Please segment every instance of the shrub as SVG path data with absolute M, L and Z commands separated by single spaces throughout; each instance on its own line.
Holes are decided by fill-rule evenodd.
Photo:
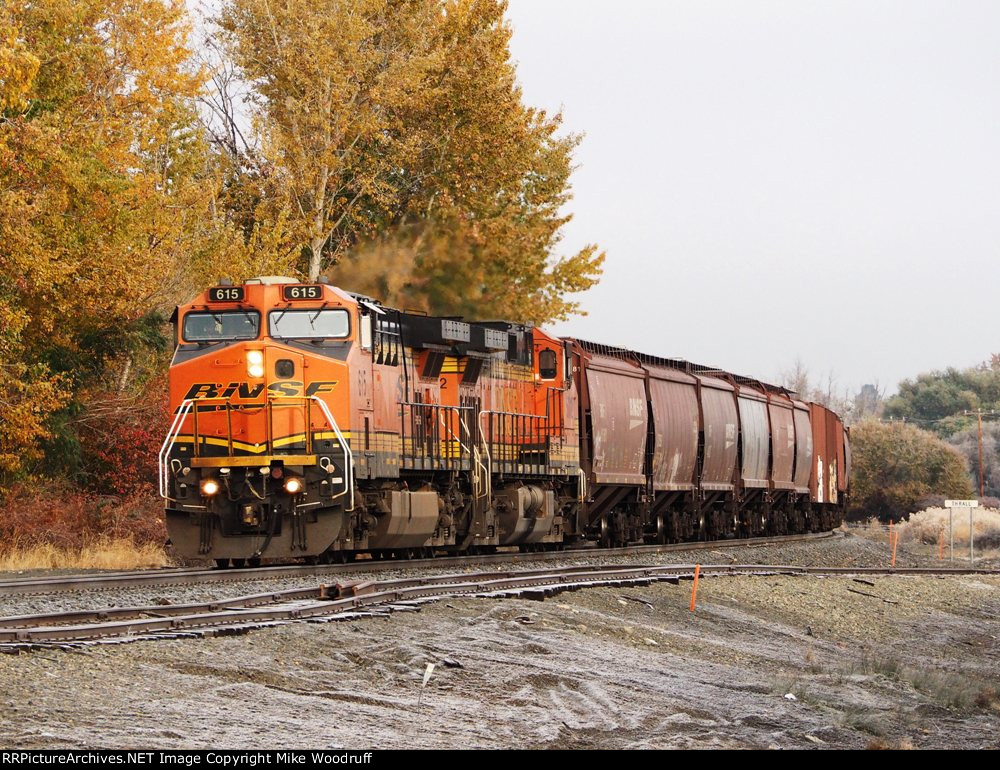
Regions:
M 166 540 L 161 501 L 145 492 L 122 498 L 97 496 L 63 482 L 21 483 L 8 491 L 2 498 L 4 513 L 0 520 L 0 555 L 41 546 L 51 546 L 64 551 L 79 551 L 96 543 L 118 540 L 131 542 L 139 546 L 150 544 L 161 546 Z
M 898 520 L 923 507 L 920 502 L 932 495 L 959 498 L 972 497 L 973 490 L 965 459 L 959 452 L 929 432 L 901 423 L 881 423 L 875 420 L 866 420 L 851 428 L 853 459 L 851 483 L 851 518 L 864 518 L 872 514 L 883 520 Z
M 165 390 L 144 393 L 140 398 L 119 403 L 103 411 L 92 406 L 79 426 L 82 463 L 86 483 L 95 493 L 128 498 L 153 494 L 155 490 L 157 458 L 162 442 L 169 428 L 170 420 Z

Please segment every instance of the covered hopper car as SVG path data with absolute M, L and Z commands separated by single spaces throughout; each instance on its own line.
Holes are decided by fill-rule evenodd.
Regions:
M 506 545 L 538 550 L 586 540 L 602 546 L 816 531 L 839 525 L 846 504 L 850 466 L 849 437 L 839 416 L 819 404 L 803 402 L 788 390 L 717 369 L 580 340 L 556 338 L 537 327 L 499 321 L 470 321 L 401 311 L 325 283 L 303 284 L 293 279 L 268 277 L 212 287 L 175 311 L 176 348 L 170 370 L 171 427 L 160 452 L 159 481 L 170 539 L 180 555 L 237 565 L 262 559 L 346 559 L 365 552 L 375 557 L 492 550 Z

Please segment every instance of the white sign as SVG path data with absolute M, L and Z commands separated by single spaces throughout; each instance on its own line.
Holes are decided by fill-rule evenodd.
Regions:
M 945 500 L 944 505 L 947 508 L 975 508 L 979 506 L 979 500 Z

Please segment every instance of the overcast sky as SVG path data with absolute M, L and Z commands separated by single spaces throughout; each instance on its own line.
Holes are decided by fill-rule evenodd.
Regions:
M 565 251 L 596 241 L 608 254 L 601 284 L 580 297 L 588 316 L 556 325 L 557 332 L 720 366 L 770 379 L 800 357 L 817 377 L 833 370 L 844 387 L 877 381 L 893 390 L 899 380 L 936 367 L 973 365 L 1000 348 L 1000 38 L 1000 2 L 854 2 L 663 0 L 510 0 L 514 55 L 527 103 L 564 111 L 566 128 L 587 134 L 576 156 L 574 220 L 566 229 Z

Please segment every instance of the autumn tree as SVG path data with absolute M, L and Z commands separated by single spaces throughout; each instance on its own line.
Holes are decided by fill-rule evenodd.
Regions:
M 584 290 L 595 282 L 603 256 L 592 246 L 561 260 L 553 258 L 566 215 L 573 150 L 580 138 L 560 134 L 560 117 L 524 106 L 509 53 L 510 27 L 504 19 L 505 2 L 492 0 L 225 0 L 220 18 L 226 44 L 256 97 L 256 126 L 263 143 L 258 195 L 238 199 L 253 206 L 251 232 L 282 233 L 271 254 L 272 272 L 296 272 L 312 280 L 327 269 L 340 284 L 436 311 L 500 316 L 535 321 L 564 317 L 578 308 L 565 294 Z M 405 264 L 402 273 L 387 274 L 375 256 L 390 254 Z
M 162 340 L 161 312 L 189 290 L 193 264 L 206 261 L 227 239 L 207 214 L 213 194 L 193 105 L 203 78 L 189 66 L 188 27 L 183 0 L 50 0 L 5 6 L 0 13 L 0 321 L 0 480 L 31 470 L 46 440 L 47 466 L 75 464 L 75 421 L 91 402 L 120 393 L 141 380 L 143 362 Z M 150 360 L 145 376 L 160 370 L 161 362 Z
M 31 317 L 17 305 L 16 271 L 24 266 L 19 262 L 15 263 L 13 253 L 0 270 L 0 478 L 18 471 L 23 460 L 35 461 L 39 453 L 37 439 L 46 435 L 45 416 L 58 405 L 57 387 L 45 368 L 20 355 L 22 340 Z M 27 107 L 26 95 L 30 91 L 40 64 L 39 59 L 27 47 L 19 20 L 3 13 L 0 17 L 0 178 L 19 162 L 10 143 L 7 127 L 18 113 Z M 16 250 L 20 244 L 18 231 L 0 227 L 0 239 L 8 240 L 9 248 Z M 8 190 L 0 188 L 0 211 L 17 203 Z M 0 226 L 5 219 L 0 212 Z
M 971 498 L 973 490 L 965 458 L 952 447 L 929 432 L 903 423 L 881 423 L 875 420 L 866 420 L 854 426 L 850 434 L 853 457 L 851 485 L 851 508 L 855 516 L 877 516 L 883 519 L 898 519 L 920 508 L 922 500 L 934 495 L 957 498 Z

